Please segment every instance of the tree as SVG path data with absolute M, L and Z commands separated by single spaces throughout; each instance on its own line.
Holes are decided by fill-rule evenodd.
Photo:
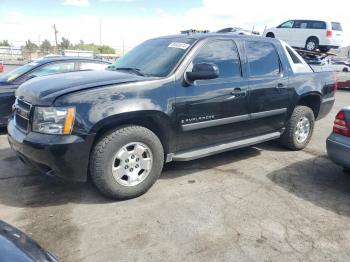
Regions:
M 85 43 L 81 40 L 80 39 L 80 43 L 73 46 L 75 47 L 72 47 L 76 50 L 93 51 L 94 53 L 103 54 L 115 54 L 115 50 L 112 47 L 105 45 L 100 46 L 92 43 L 88 44 L 83 44 Z
M 30 52 L 32 52 L 38 49 L 38 46 L 34 43 L 29 40 L 25 42 L 25 44 L 24 49 Z
M 72 48 L 72 45 L 70 41 L 66 38 L 62 37 L 61 39 L 61 43 L 58 45 L 62 48 L 60 49 L 67 49 Z
M 8 41 L 9 40 L 2 40 L 4 41 L 0 41 L 0 46 L 5 46 L 10 47 L 10 45 Z
M 115 54 L 115 50 L 111 47 L 106 45 L 101 45 L 103 46 L 99 46 L 98 49 L 100 54 Z
M 42 42 L 42 43 L 40 47 L 43 52 L 50 52 L 52 48 L 52 47 L 51 43 L 46 39 Z

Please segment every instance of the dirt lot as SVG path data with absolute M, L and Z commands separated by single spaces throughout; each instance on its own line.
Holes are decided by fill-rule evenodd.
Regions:
M 307 149 L 301 152 L 290 152 L 282 148 L 275 142 L 266 143 L 258 146 L 230 152 L 186 163 L 172 163 L 167 165 L 161 178 L 147 194 L 137 199 L 121 202 L 111 202 L 102 197 L 91 184 L 80 185 L 63 182 L 33 172 L 19 162 L 9 148 L 5 134 L 0 136 L 0 218 L 22 229 L 63 261 L 350 261 L 350 177 L 327 159 L 325 152 L 325 140 L 330 132 L 335 114 L 342 107 L 350 103 L 350 92 L 338 91 L 336 107 L 328 118 L 318 122 L 312 142 Z

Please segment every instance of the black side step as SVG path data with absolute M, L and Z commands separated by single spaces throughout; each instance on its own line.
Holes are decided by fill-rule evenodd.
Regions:
M 245 139 L 237 141 L 225 143 L 193 150 L 189 151 L 179 152 L 175 154 L 168 154 L 166 162 L 177 161 L 188 161 L 208 156 L 236 149 L 253 145 L 272 140 L 277 139 L 281 136 L 281 132 L 276 132 L 263 135 Z

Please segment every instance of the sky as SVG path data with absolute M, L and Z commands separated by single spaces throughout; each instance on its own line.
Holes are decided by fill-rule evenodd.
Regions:
M 343 26 L 345 37 L 344 45 L 350 45 L 350 37 L 349 0 L 336 0 L 332 6 L 323 3 L 318 0 L 294 0 L 290 2 L 285 2 L 273 0 L 256 1 L 210 0 L 178 0 L 174 1 L 158 0 L 0 0 L 0 40 L 8 39 L 12 45 L 19 46 L 29 39 L 37 43 L 47 39 L 54 44 L 54 38 L 53 23 L 59 31 L 58 38 L 65 37 L 75 44 L 81 40 L 86 43 L 95 42 L 110 45 L 118 49 L 124 45 L 126 50 L 149 38 L 178 33 L 182 30 L 189 29 L 206 29 L 214 31 L 227 27 L 239 26 L 248 29 L 254 28 L 262 33 L 265 27 L 274 27 L 290 19 L 318 19 L 341 22 Z

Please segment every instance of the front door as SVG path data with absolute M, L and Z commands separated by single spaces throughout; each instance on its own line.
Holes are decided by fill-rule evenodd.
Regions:
M 203 63 L 211 63 L 216 65 L 219 69 L 219 78 L 210 80 L 198 80 L 188 85 L 184 84 L 182 80 L 179 79 L 176 89 L 176 119 L 178 128 L 177 145 L 177 151 L 186 150 L 207 145 L 211 145 L 240 138 L 244 135 L 244 129 L 243 125 L 247 125 L 249 119 L 248 110 L 248 81 L 243 75 L 237 44 L 233 41 L 229 39 L 217 39 L 215 40 L 209 40 L 193 54 L 193 57 L 189 63 L 186 71 L 191 71 L 194 64 Z
M 292 39 L 295 37 L 294 32 L 295 31 L 293 28 L 294 22 L 295 21 L 291 20 L 284 23 L 278 27 L 276 29 L 276 38 L 286 41 L 288 43 L 289 43 L 294 40 Z

